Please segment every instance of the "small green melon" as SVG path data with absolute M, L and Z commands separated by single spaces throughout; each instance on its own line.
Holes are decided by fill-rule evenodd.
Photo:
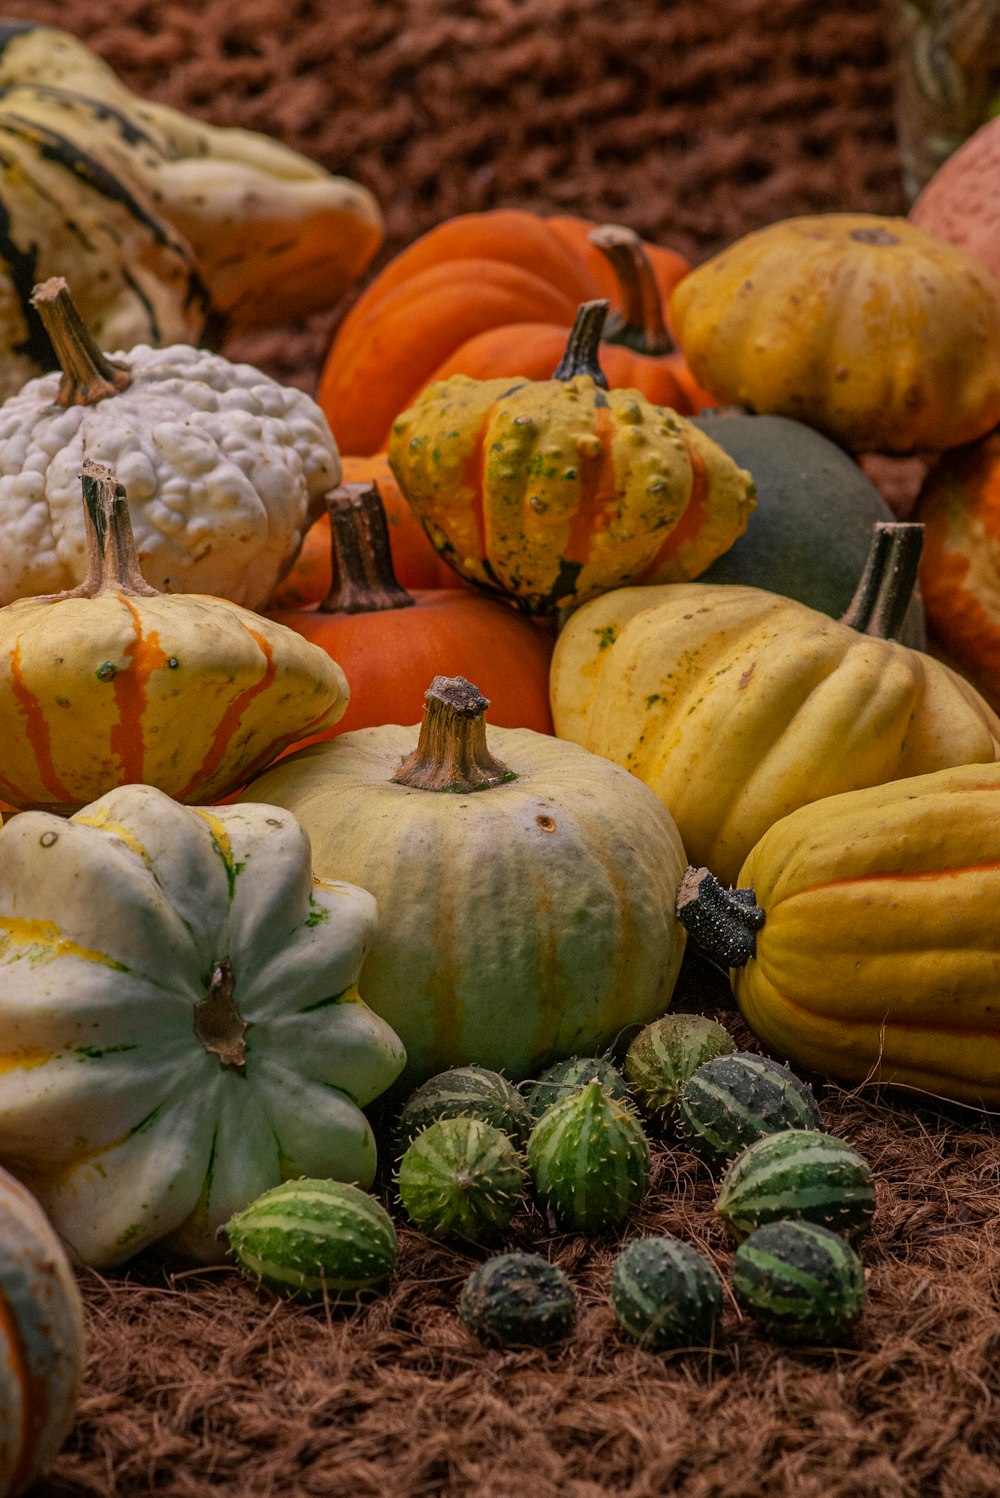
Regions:
M 803 1221 L 782 1220 L 763 1225 L 752 1232 L 738 1248 L 733 1258 L 732 1277 L 735 1296 L 762 1330 L 784 1341 L 820 1344 L 838 1343 L 848 1337 L 863 1313 L 866 1299 L 864 1273 L 858 1254 L 841 1235 L 819 1225 Z
M 596 1234 L 621 1224 L 646 1193 L 650 1174 L 649 1144 L 638 1118 L 629 1108 L 612 1099 L 597 1079 L 547 1109 L 534 1127 L 527 1146 L 527 1158 L 539 1203 L 550 1210 L 561 1229 Z
M 611 1300 L 619 1326 L 631 1339 L 652 1350 L 710 1346 L 723 1309 L 723 1283 L 708 1259 L 691 1245 L 669 1235 L 635 1238 L 613 1261 L 611 1280 Z
M 617 1067 L 605 1057 L 573 1057 L 554 1064 L 543 1072 L 527 1092 L 527 1105 L 534 1119 L 538 1119 L 552 1105 L 561 1101 L 596 1078 L 611 1097 L 621 1103 L 627 1103 L 629 1095 L 625 1081 Z
M 706 1016 L 691 1014 L 669 1014 L 643 1028 L 631 1043 L 624 1061 L 624 1077 L 639 1108 L 649 1121 L 665 1132 L 676 1126 L 681 1093 L 685 1083 L 699 1066 L 715 1057 L 736 1051 L 735 1043 L 722 1025 Z
M 683 1086 L 679 1109 L 678 1132 L 685 1145 L 713 1168 L 725 1165 L 750 1144 L 765 1135 L 789 1129 L 823 1130 L 822 1119 L 812 1090 L 785 1066 L 767 1057 L 746 1051 L 715 1057 L 698 1067 Z
M 522 1094 L 500 1073 L 475 1065 L 451 1068 L 431 1078 L 413 1092 L 401 1110 L 397 1129 L 398 1147 L 400 1154 L 415 1136 L 431 1124 L 445 1118 L 460 1116 L 476 1117 L 505 1132 L 519 1149 L 525 1144 L 534 1120 Z
M 285 1182 L 263 1193 L 246 1208 L 229 1219 L 225 1231 L 240 1269 L 281 1295 L 308 1298 L 349 1295 L 380 1285 L 390 1274 L 396 1261 L 397 1241 L 392 1219 L 378 1202 L 356 1186 L 324 1179 L 298 1179 Z
M 732 1236 L 741 1240 L 760 1225 L 784 1219 L 804 1220 L 824 1226 L 853 1239 L 868 1228 L 874 1211 L 875 1195 L 871 1170 L 864 1158 L 843 1141 L 820 1131 L 792 1129 L 762 1137 L 742 1151 L 730 1165 L 721 1182 L 715 1209 Z
M 480 1119 L 459 1116 L 440 1120 L 428 1126 L 410 1142 L 398 1166 L 397 1181 L 401 1202 L 412 1222 L 429 1235 L 443 1240 L 488 1241 L 503 1233 L 526 1196 L 526 1169 L 507 1134 Z
M 545 1347 L 567 1336 L 573 1328 L 576 1317 L 576 1296 L 566 1274 L 536 1253 L 510 1253 L 490 1258 L 468 1276 L 460 1295 L 459 1318 L 468 1331 L 485 1343 L 502 1347 L 519 1346 Z

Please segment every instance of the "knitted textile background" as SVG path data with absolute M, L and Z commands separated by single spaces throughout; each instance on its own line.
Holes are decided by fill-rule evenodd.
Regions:
M 537 0 L 183 0 L 20 0 L 20 16 L 70 30 L 94 48 L 136 90 L 217 123 L 263 130 L 373 189 L 387 218 L 387 241 L 379 261 L 448 215 L 504 205 L 577 212 L 601 220 L 618 220 L 697 259 L 752 228 L 795 213 L 835 209 L 897 212 L 905 210 L 893 124 L 889 12 L 866 0 Z M 333 320 L 325 316 L 305 328 L 245 341 L 233 351 L 311 389 Z

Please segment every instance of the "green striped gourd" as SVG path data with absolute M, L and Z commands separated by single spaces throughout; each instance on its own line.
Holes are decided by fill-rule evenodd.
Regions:
M 644 1195 L 649 1184 L 650 1160 L 648 1141 L 633 1111 L 611 1098 L 596 1079 L 581 1089 L 548 1108 L 536 1125 L 528 1141 L 527 1158 L 539 1202 L 551 1212 L 561 1229 L 595 1234 L 622 1224 Z
M 458 1116 L 430 1124 L 409 1144 L 399 1164 L 397 1178 L 400 1200 L 412 1222 L 431 1236 L 445 1240 L 486 1241 L 502 1233 L 525 1198 L 525 1169 L 508 1135 L 480 1119 Z
M 760 1329 L 784 1341 L 826 1344 L 840 1341 L 850 1334 L 863 1312 L 866 1298 L 863 1267 L 857 1253 L 841 1235 L 812 1222 L 784 1220 L 763 1225 L 750 1234 L 735 1252 L 732 1269 L 733 1288 L 739 1304 L 749 1312 Z
M 723 1308 L 722 1280 L 707 1258 L 693 1246 L 671 1235 L 638 1238 L 629 1243 L 614 1261 L 611 1278 L 611 1301 L 619 1326 L 630 1338 L 653 1351 L 710 1345 Z
M 386 1281 L 395 1264 L 397 1245 L 395 1229 L 387 1212 L 376 1200 L 354 1185 L 321 1179 L 298 1179 L 285 1182 L 267 1191 L 229 1220 L 225 1230 L 240 1269 L 281 1295 L 308 1298 L 351 1295 Z
M 496 1256 L 483 1263 L 468 1276 L 460 1295 L 459 1317 L 466 1329 L 484 1343 L 499 1346 L 547 1346 L 567 1336 L 574 1326 L 576 1315 L 576 1296 L 566 1273 L 536 1254 L 518 1252 Z
M 699 1066 L 715 1057 L 736 1051 L 735 1043 L 722 1025 L 706 1016 L 691 1014 L 669 1014 L 643 1028 L 631 1043 L 624 1061 L 624 1078 L 639 1108 L 649 1121 L 665 1132 L 675 1127 L 683 1085 Z
M 474 1064 L 450 1069 L 432 1077 L 413 1092 L 400 1111 L 397 1132 L 400 1153 L 425 1128 L 441 1119 L 462 1116 L 475 1117 L 500 1129 L 520 1148 L 526 1142 L 533 1120 L 524 1098 L 510 1082 L 498 1072 Z
M 812 1090 L 784 1065 L 751 1052 L 738 1052 L 709 1060 L 695 1070 L 682 1089 L 678 1125 L 680 1135 L 687 1147 L 712 1167 L 720 1167 L 736 1157 L 742 1149 L 763 1136 L 789 1129 L 823 1130 L 822 1119 Z
M 796 1129 L 768 1135 L 751 1144 L 732 1162 L 722 1180 L 715 1209 L 734 1238 L 742 1239 L 760 1225 L 782 1219 L 799 1219 L 816 1223 L 853 1238 L 860 1235 L 870 1224 L 875 1204 L 874 1184 L 868 1163 L 844 1141 L 818 1131 Z
M 596 1078 L 612 1098 L 621 1103 L 628 1102 L 628 1092 L 624 1078 L 616 1066 L 607 1057 L 573 1057 L 556 1063 L 543 1071 L 527 1092 L 527 1105 L 534 1119 L 538 1119 L 552 1105 L 563 1100 Z

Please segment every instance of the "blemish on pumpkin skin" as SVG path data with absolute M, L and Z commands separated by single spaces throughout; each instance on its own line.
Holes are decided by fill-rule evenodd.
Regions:
M 745 689 L 748 685 L 751 679 L 755 669 L 756 661 L 754 661 L 740 677 L 738 685 L 739 689 Z

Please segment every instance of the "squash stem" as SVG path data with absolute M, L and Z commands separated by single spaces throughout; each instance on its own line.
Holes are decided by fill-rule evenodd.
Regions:
M 862 633 L 884 639 L 895 639 L 901 628 L 916 584 L 925 528 L 919 523 L 876 522 L 864 568 L 853 598 L 840 622 Z
M 559 364 L 553 373 L 552 379 L 568 382 L 580 374 L 590 376 L 598 387 L 605 390 L 609 389 L 606 377 L 600 366 L 598 354 L 603 330 L 610 306 L 607 299 L 596 299 L 580 304 L 562 357 Z
M 377 485 L 372 482 L 348 483 L 325 495 L 331 531 L 333 585 L 318 609 L 324 613 L 354 614 L 391 610 L 412 606 L 415 600 L 398 582 L 394 573 L 386 514 Z
M 490 789 L 516 778 L 514 772 L 490 753 L 486 740 L 484 717 L 489 701 L 465 678 L 436 676 L 425 694 L 425 709 L 416 749 L 401 761 L 393 782 L 416 789 L 464 793 Z
M 81 474 L 85 517 L 88 563 L 87 573 L 82 582 L 72 589 L 49 597 L 61 599 L 77 597 L 96 597 L 109 590 L 132 596 L 155 596 L 159 590 L 149 585 L 141 573 L 124 488 L 117 482 L 110 468 L 89 458 L 84 460 Z
M 34 288 L 30 302 L 39 315 L 51 341 L 62 371 L 62 378 L 55 402 L 61 406 L 92 405 L 127 388 L 133 379 L 128 368 L 111 360 L 100 350 L 71 298 L 65 278 L 52 277 Z
M 728 968 L 745 966 L 756 954 L 757 933 L 765 923 L 765 911 L 757 906 L 753 889 L 727 889 L 705 868 L 688 867 L 679 886 L 676 903 L 676 913 L 680 922 L 692 935 L 710 958 Z
M 603 224 L 592 230 L 587 237 L 609 262 L 618 286 L 619 309 L 611 313 L 604 328 L 604 341 L 652 356 L 662 356 L 676 352 L 676 346 L 665 325 L 659 288 L 639 235 L 630 228 L 615 224 Z

